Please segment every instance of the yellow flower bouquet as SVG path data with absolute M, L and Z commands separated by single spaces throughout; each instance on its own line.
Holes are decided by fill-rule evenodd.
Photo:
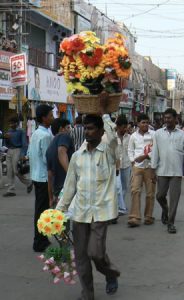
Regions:
M 89 101 L 97 101 L 97 105 L 99 108 L 98 95 L 104 91 L 111 95 L 114 94 L 121 96 L 121 79 L 128 79 L 131 73 L 131 64 L 128 51 L 125 45 L 125 39 L 122 35 L 117 33 L 114 38 L 108 39 L 105 44 L 102 45 L 99 38 L 97 38 L 95 33 L 90 31 L 85 31 L 78 34 L 72 35 L 72 36 L 63 40 L 60 45 L 60 50 L 63 54 L 59 74 L 64 76 L 67 86 L 68 92 L 74 95 L 75 102 L 78 99 L 89 99 Z M 87 110 L 87 103 L 84 102 L 84 110 Z M 85 95 L 91 95 L 88 97 Z
M 77 274 L 75 262 L 74 252 L 72 248 L 72 242 L 67 231 L 67 223 L 68 219 L 65 214 L 60 211 L 56 209 L 49 209 L 44 211 L 41 215 L 37 223 L 38 231 L 42 234 L 48 237 L 54 236 L 59 244 L 59 247 L 49 246 L 42 255 L 37 257 L 44 263 L 43 271 L 47 271 L 51 273 L 53 277 L 53 281 L 55 284 L 63 280 L 68 284 L 75 284 L 74 278 Z

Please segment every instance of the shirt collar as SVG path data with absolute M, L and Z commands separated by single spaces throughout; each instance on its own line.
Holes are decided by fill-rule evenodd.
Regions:
M 149 129 L 148 130 L 144 135 L 146 134 L 150 134 L 153 130 Z M 139 131 L 139 130 L 138 128 L 137 133 L 142 136 Z
M 48 132 L 48 128 L 45 127 L 41 125 L 39 125 L 38 128 L 39 129 L 43 130 Z
M 180 130 L 176 127 L 171 131 L 170 132 L 173 132 Z M 163 128 L 166 132 L 167 130 L 169 133 L 169 131 L 166 126 Z
M 101 152 L 104 152 L 105 147 L 105 143 L 103 142 L 102 142 L 94 149 L 99 151 Z M 87 152 L 88 150 L 87 145 L 89 144 L 85 141 L 82 145 L 80 149 L 82 152 Z

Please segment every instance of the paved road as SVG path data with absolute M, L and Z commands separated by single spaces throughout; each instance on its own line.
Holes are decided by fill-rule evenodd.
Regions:
M 109 253 L 113 260 L 119 267 L 122 273 L 119 283 L 119 288 L 118 293 L 111 298 L 114 300 L 124 299 L 129 300 L 184 300 L 184 206 L 183 202 L 184 198 L 182 195 L 180 202 L 176 223 L 178 230 L 177 235 L 169 235 L 166 230 L 166 227 L 160 223 L 160 208 L 156 203 L 155 210 L 156 223 L 151 226 L 147 226 L 143 225 L 139 228 L 127 228 L 127 216 L 121 217 L 118 225 L 112 225 L 109 227 L 108 240 L 108 247 Z M 62 283 L 56 285 L 52 284 L 51 278 L 48 273 L 43 273 L 41 269 L 42 265 L 36 258 L 36 254 L 32 251 L 34 194 L 27 195 L 23 186 L 18 183 L 18 189 L 16 198 L 2 198 L 3 191 L 0 189 L 0 288 L 0 299 L 13 300 L 76 300 L 80 292 L 80 286 L 78 282 L 75 286 L 67 286 Z M 95 272 L 94 276 L 96 295 L 96 300 L 106 300 L 110 298 L 104 292 L 105 285 L 103 276 Z

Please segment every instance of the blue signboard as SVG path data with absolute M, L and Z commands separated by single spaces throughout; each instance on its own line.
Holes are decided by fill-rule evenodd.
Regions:
M 176 70 L 174 69 L 167 69 L 166 74 L 166 78 L 169 79 L 176 79 Z

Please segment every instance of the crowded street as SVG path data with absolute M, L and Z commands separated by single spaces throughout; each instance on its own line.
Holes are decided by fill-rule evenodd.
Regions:
M 161 210 L 159 206 L 156 202 L 154 215 L 156 219 L 154 226 L 148 226 L 142 225 L 138 228 L 127 228 L 127 216 L 119 217 L 118 224 L 109 226 L 108 239 L 107 247 L 110 254 L 114 259 L 114 263 L 119 266 L 121 273 L 119 280 L 119 288 L 118 293 L 111 298 L 117 300 L 125 299 L 130 300 L 184 300 L 184 285 L 183 274 L 184 264 L 183 259 L 184 237 L 184 222 L 183 218 L 184 210 L 184 186 L 183 186 L 181 199 L 179 204 L 176 224 L 179 232 L 175 235 L 168 235 L 166 228 L 160 221 Z M 0 231 L 1 238 L 0 249 L 0 263 L 1 267 L 0 276 L 0 281 L 1 299 L 16 300 L 49 300 L 76 299 L 76 295 L 80 294 L 80 287 L 79 282 L 73 286 L 69 286 L 62 283 L 54 285 L 49 274 L 42 271 L 42 264 L 37 258 L 37 254 L 32 251 L 33 227 L 34 193 L 27 195 L 22 185 L 17 180 L 18 189 L 17 196 L 9 199 L 2 197 L 3 190 L 0 190 L 1 194 Z M 95 295 L 97 300 L 104 299 L 109 299 L 109 295 L 105 295 L 105 282 L 103 276 L 95 271 L 94 278 L 96 289 Z

